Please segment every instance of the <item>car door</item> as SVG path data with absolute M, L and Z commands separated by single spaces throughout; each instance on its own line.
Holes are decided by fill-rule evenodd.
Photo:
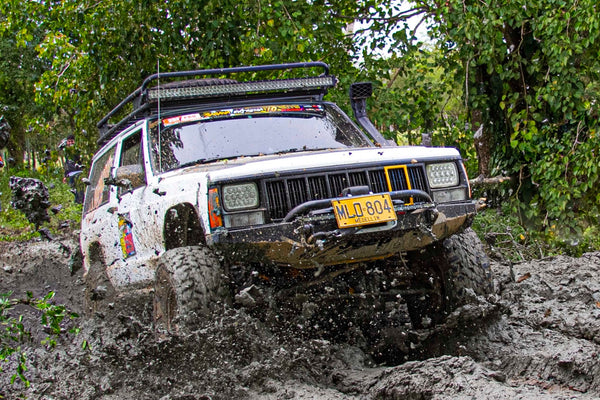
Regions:
M 143 149 L 143 126 L 124 137 L 118 149 L 118 160 L 115 175 L 115 183 L 117 187 L 117 209 L 114 215 L 116 225 L 118 229 L 119 243 L 122 258 L 136 268 L 128 268 L 128 277 L 116 277 L 128 281 L 123 283 L 131 284 L 149 279 L 152 272 L 146 262 L 156 257 L 161 250 L 160 245 L 162 237 L 162 225 L 158 220 L 157 214 L 151 211 L 148 198 L 156 197 L 148 187 L 147 164 Z
M 113 170 L 116 157 L 116 143 L 99 153 L 92 162 L 89 179 L 89 184 L 86 190 L 83 211 L 81 238 L 82 251 L 85 257 L 87 267 L 94 262 L 99 261 L 105 266 L 109 265 L 120 255 L 115 249 L 115 242 L 116 238 L 113 233 L 117 228 L 116 221 L 112 214 L 116 207 L 116 188 L 107 183 L 106 179 L 110 179 Z

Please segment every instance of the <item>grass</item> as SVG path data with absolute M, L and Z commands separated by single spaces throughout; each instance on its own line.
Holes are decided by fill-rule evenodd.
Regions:
M 500 208 L 501 209 L 485 209 L 479 212 L 475 218 L 472 227 L 481 239 L 492 257 L 504 261 L 517 262 L 540 258 L 550 255 L 550 249 L 547 243 L 540 239 L 540 235 L 527 230 L 521 225 L 518 218 L 514 215 Z

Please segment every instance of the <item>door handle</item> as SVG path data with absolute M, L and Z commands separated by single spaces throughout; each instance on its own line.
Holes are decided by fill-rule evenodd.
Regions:
M 166 193 L 165 191 L 161 191 L 158 187 L 156 188 L 154 188 L 152 192 L 157 195 L 159 196 L 163 196 L 167 194 Z

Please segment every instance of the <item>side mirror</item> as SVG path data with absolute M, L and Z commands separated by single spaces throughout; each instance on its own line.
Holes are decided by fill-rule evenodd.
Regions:
M 128 190 L 142 186 L 145 184 L 145 177 L 144 170 L 142 166 L 138 164 L 132 165 L 127 165 L 116 168 L 115 178 L 111 177 L 104 179 L 105 184 L 114 186 Z
M 117 168 L 115 176 L 115 180 L 120 181 L 129 181 L 128 187 L 130 185 L 135 188 L 145 185 L 145 172 L 143 166 L 139 164 L 134 164 L 130 165 L 125 165 Z

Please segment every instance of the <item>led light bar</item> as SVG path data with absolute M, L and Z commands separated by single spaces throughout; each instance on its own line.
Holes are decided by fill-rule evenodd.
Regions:
M 152 74 L 145 79 L 140 87 L 131 93 L 97 123 L 100 134 L 97 144 L 104 144 L 122 130 L 126 125 L 146 115 L 152 104 L 160 98 L 167 100 L 203 99 L 260 93 L 279 92 L 285 93 L 294 91 L 312 96 L 325 94 L 327 88 L 334 87 L 336 83 L 335 77 L 329 75 L 329 66 L 322 62 L 301 62 L 293 63 L 251 66 L 169 72 Z M 323 74 L 315 77 L 315 71 L 308 77 L 284 80 L 245 82 L 235 82 L 231 83 L 221 81 L 217 84 L 203 85 L 206 81 L 199 82 L 198 77 L 224 77 L 240 73 L 252 73 L 262 71 L 285 71 L 295 69 L 316 69 L 322 69 Z M 108 122 L 122 112 L 128 104 L 133 104 L 133 111 L 123 117 L 115 125 Z M 167 83 L 162 86 L 149 87 L 151 82 L 155 82 L 160 79 L 165 79 Z M 196 81 L 172 81 L 179 78 L 196 79 Z
M 227 95 L 239 95 L 260 92 L 274 92 L 304 90 L 327 88 L 335 86 L 336 82 L 335 77 L 331 76 L 321 76 L 281 80 L 260 81 L 231 83 L 221 83 L 214 85 L 172 87 L 164 88 L 158 86 L 148 89 L 147 97 L 149 100 L 168 99 L 178 99 L 208 97 L 213 97 Z

